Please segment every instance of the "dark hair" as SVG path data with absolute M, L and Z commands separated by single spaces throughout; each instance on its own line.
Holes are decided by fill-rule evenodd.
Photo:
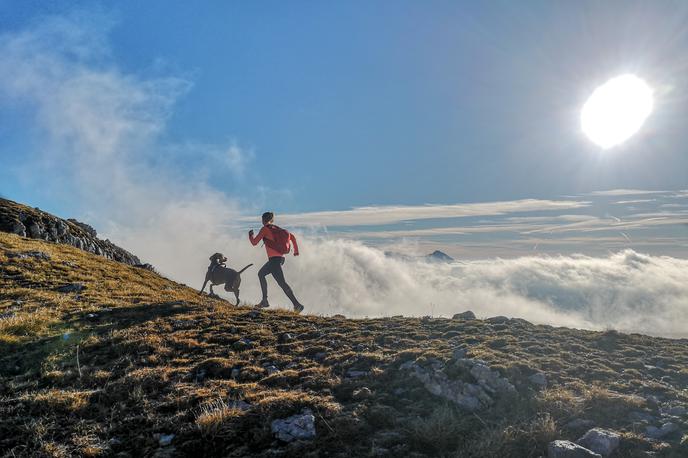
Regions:
M 267 223 L 273 220 L 274 218 L 274 214 L 271 212 L 266 212 L 262 214 L 262 219 L 263 223 Z

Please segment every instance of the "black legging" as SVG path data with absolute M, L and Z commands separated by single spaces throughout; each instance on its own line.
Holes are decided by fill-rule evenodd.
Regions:
M 285 261 L 285 257 L 270 257 L 268 261 L 258 272 L 259 280 L 262 292 L 263 301 L 267 301 L 267 284 L 266 277 L 268 274 L 272 274 L 274 278 L 295 307 L 299 302 L 295 297 L 292 290 L 285 280 L 282 267 Z

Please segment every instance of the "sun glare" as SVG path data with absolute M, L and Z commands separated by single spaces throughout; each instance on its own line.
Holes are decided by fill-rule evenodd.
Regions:
M 634 75 L 628 74 L 613 78 L 597 88 L 583 106 L 581 114 L 581 126 L 583 131 L 590 140 L 602 148 L 607 149 L 622 143 L 635 134 L 641 127 L 653 109 L 653 91 L 642 79 Z

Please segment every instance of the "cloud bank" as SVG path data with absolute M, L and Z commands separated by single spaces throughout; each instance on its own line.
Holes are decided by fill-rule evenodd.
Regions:
M 157 160 L 163 151 L 178 146 L 162 144 L 161 137 L 176 100 L 191 89 L 191 83 L 180 77 L 146 78 L 123 71 L 113 60 L 107 42 L 107 32 L 112 24 L 107 17 L 48 18 L 26 30 L 0 36 L 0 92 L 4 98 L 30 108 L 42 137 L 42 154 L 26 164 L 26 170 L 39 184 L 54 183 L 56 193 L 81 205 L 83 216 L 117 242 L 154 265 L 166 275 L 195 287 L 201 284 L 210 253 L 221 251 L 230 257 L 230 266 L 257 265 L 244 275 L 243 299 L 254 301 L 260 299 L 255 270 L 264 260 L 264 250 L 250 247 L 243 232 L 227 231 L 229 221 L 251 222 L 239 200 L 209 186 L 202 169 L 176 167 Z M 285 272 L 295 291 L 311 313 L 341 313 L 356 317 L 400 314 L 446 316 L 469 309 L 481 316 L 502 315 L 525 318 L 533 322 L 599 329 L 608 327 L 659 335 L 688 336 L 688 261 L 668 257 L 648 256 L 629 250 L 603 257 L 569 256 L 485 260 L 447 264 L 401 261 L 358 241 L 298 234 L 301 239 L 302 257 L 288 260 Z M 283 216 L 286 225 L 333 224 L 378 224 L 416 219 L 495 215 L 532 210 L 585 208 L 586 202 L 537 200 L 412 207 L 371 207 L 342 212 L 325 212 Z M 244 152 L 235 144 L 210 146 L 198 163 L 210 162 L 238 177 L 245 173 L 253 152 Z M 271 281 L 271 301 L 278 306 L 287 304 L 287 300 Z M 573 216 L 561 218 L 571 224 L 595 224 L 595 220 Z M 532 231 L 535 221 L 515 220 L 509 224 L 528 226 Z

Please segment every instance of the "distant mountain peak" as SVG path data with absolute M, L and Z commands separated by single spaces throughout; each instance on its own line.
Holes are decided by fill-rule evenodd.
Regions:
M 426 255 L 420 256 L 413 256 L 391 251 L 385 251 L 384 254 L 389 257 L 406 261 L 411 261 L 424 260 L 434 262 L 453 262 L 454 258 L 439 250 L 435 250 L 434 252 Z
M 454 258 L 439 250 L 436 250 L 430 254 L 425 257 L 431 260 L 440 262 L 453 262 Z

